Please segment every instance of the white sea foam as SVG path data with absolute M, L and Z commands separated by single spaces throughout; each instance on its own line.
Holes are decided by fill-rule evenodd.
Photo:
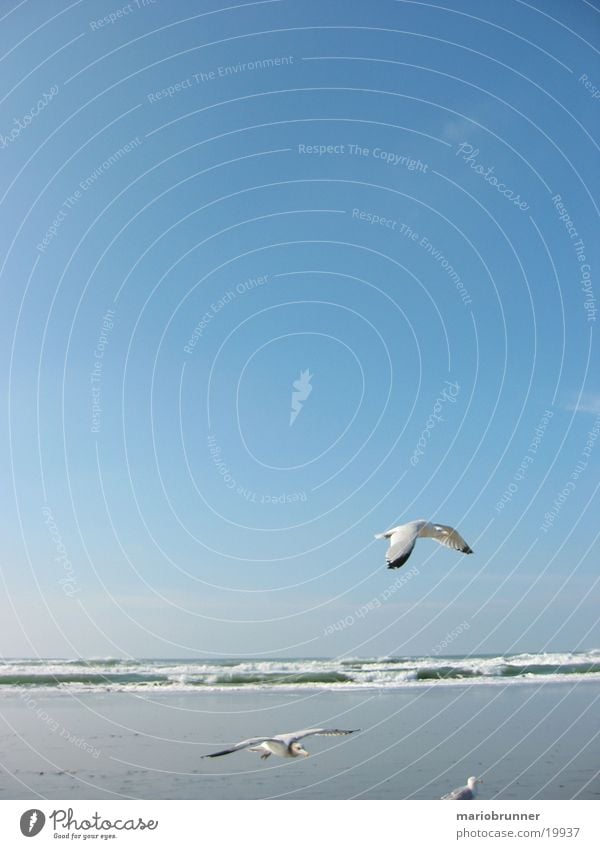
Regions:
M 305 659 L 269 659 L 195 660 L 191 659 L 139 660 L 110 658 L 96 659 L 41 660 L 21 659 L 0 662 L 0 695 L 26 689 L 77 693 L 99 691 L 150 692 L 193 692 L 279 689 L 294 690 L 318 689 L 351 690 L 468 685 L 587 680 L 600 679 L 600 651 L 595 649 L 587 652 L 529 653 L 496 656 L 375 658 Z

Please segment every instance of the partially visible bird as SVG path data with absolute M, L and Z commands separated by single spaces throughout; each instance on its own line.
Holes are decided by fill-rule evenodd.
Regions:
M 482 779 L 473 776 L 468 778 L 467 785 L 456 789 L 441 797 L 442 799 L 455 800 L 472 800 L 476 799 L 476 785 L 479 783 L 484 783 Z
M 386 558 L 390 569 L 400 568 L 409 559 L 418 537 L 429 537 L 441 544 L 467 554 L 473 554 L 472 550 L 456 530 L 449 526 L 429 522 L 425 520 L 417 520 L 391 529 L 385 532 L 375 535 L 375 539 L 389 538 L 390 545 L 386 553 Z
M 348 730 L 318 728 L 277 735 L 270 737 L 255 737 L 240 742 L 231 747 L 202 757 L 220 757 L 244 749 L 255 752 L 261 752 L 261 759 L 267 759 L 272 753 L 281 757 L 289 757 L 308 756 L 309 752 L 305 749 L 299 741 L 308 736 L 340 736 L 355 733 L 360 729 Z

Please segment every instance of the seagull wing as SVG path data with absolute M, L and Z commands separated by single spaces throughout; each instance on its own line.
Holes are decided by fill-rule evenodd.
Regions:
M 407 561 L 415 545 L 418 534 L 418 528 L 412 523 L 396 528 L 390 538 L 390 546 L 386 553 L 386 558 L 390 568 L 399 568 Z
M 445 546 L 459 551 L 466 554 L 472 554 L 473 552 L 471 548 L 455 529 L 449 526 L 432 523 L 428 523 L 423 526 L 418 535 L 421 537 L 428 537 Z
M 336 729 L 314 728 L 316 729 L 307 729 L 287 734 L 277 735 L 275 739 L 281 740 L 288 745 L 293 742 L 296 742 L 306 737 L 319 735 L 322 736 L 342 736 L 356 733 L 359 729 L 348 730 Z
M 257 746 L 265 742 L 270 741 L 276 742 L 281 738 L 263 737 L 255 737 L 238 743 L 231 747 L 220 751 L 202 756 L 203 758 L 210 757 L 210 758 L 223 756 L 252 746 Z

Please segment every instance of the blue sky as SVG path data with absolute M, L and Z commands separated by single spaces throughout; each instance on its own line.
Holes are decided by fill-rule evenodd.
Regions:
M 164 3 L 3 4 L 0 49 L 6 92 L 0 104 L 2 311 L 2 454 L 2 655 L 80 656 L 375 655 L 429 653 L 462 622 L 468 624 L 452 642 L 452 653 L 586 649 L 598 646 L 597 536 L 600 409 L 597 332 L 598 115 L 600 110 L 599 11 L 593 3 L 357 2 Z M 385 547 L 372 534 L 419 517 L 456 525 L 476 552 L 467 558 L 423 540 L 402 572 L 385 571 Z

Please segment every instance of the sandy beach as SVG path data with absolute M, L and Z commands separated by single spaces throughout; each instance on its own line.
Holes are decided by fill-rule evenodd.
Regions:
M 598 716 L 600 681 L 580 681 L 543 683 L 458 684 L 450 687 L 423 686 L 386 691 L 369 689 L 359 692 L 311 690 L 153 694 L 115 692 L 84 694 L 26 692 L 3 696 L 0 706 L 0 798 L 229 799 L 436 799 L 474 774 L 484 778 L 481 799 L 600 799 Z M 296 730 L 317 725 L 362 729 L 361 733 L 343 738 L 313 738 L 306 744 L 312 756 L 295 761 L 263 760 L 245 751 L 214 760 L 201 760 L 199 756 L 252 735 Z

